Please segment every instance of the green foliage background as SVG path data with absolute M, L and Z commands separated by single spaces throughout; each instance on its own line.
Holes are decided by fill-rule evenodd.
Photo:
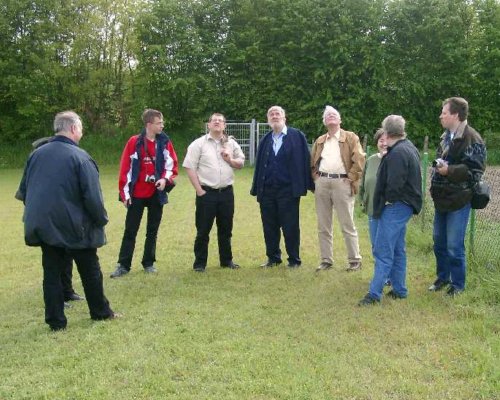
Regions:
M 265 112 L 271 104 L 280 104 L 287 110 L 289 123 L 301 128 L 312 139 L 322 132 L 321 113 L 327 103 L 341 110 L 344 126 L 363 135 L 372 133 L 387 114 L 400 113 L 408 120 L 408 131 L 418 144 L 428 134 L 434 143 L 441 129 L 437 119 L 443 98 L 463 95 L 471 104 L 470 122 L 487 139 L 489 148 L 498 147 L 500 95 L 500 3 L 496 0 L 246 0 L 78 0 L 4 0 L 0 5 L 0 144 L 26 143 L 50 133 L 54 113 L 72 108 L 83 116 L 87 134 L 111 137 L 130 135 L 140 127 L 140 114 L 146 106 L 164 111 L 168 131 L 187 139 L 200 132 L 207 117 L 213 111 L 223 112 L 231 120 L 265 119 Z

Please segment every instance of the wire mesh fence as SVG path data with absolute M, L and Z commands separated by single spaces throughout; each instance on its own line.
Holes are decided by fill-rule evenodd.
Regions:
M 466 248 L 471 262 L 478 266 L 483 266 L 489 269 L 495 269 L 500 270 L 500 200 L 499 196 L 500 188 L 500 167 L 493 166 L 487 167 L 483 178 L 490 185 L 491 191 L 491 198 L 490 202 L 485 209 L 479 210 L 472 210 L 469 221 L 466 238 Z M 428 189 L 430 186 L 431 167 L 429 162 L 421 166 L 427 170 L 426 179 L 426 185 L 424 205 L 421 214 L 412 222 L 419 225 L 421 230 L 432 236 L 434 213 L 433 203 Z
M 484 180 L 490 185 L 491 193 L 491 200 L 485 209 L 471 211 L 466 237 L 466 250 L 468 254 L 469 263 L 474 267 L 484 267 L 488 269 L 500 271 L 500 166 L 487 166 L 484 176 Z M 432 236 L 434 215 L 434 205 L 429 191 L 432 171 L 432 160 L 428 159 L 427 153 L 423 151 L 422 163 L 424 200 L 422 210 L 420 214 L 411 220 L 411 223 L 427 235 Z M 377 150 L 365 145 L 367 156 Z

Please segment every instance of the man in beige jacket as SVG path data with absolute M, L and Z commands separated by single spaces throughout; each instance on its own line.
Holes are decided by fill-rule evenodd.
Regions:
M 340 128 L 341 120 L 340 114 L 334 107 L 326 106 L 323 115 L 323 123 L 329 131 L 317 139 L 313 145 L 311 158 L 312 170 L 312 176 L 315 182 L 315 200 L 318 223 L 318 234 L 320 245 L 321 261 L 316 271 L 332 269 L 333 260 L 333 248 L 332 209 L 336 212 L 347 249 L 348 263 L 347 271 L 355 271 L 361 269 L 361 257 L 359 249 L 358 236 L 353 218 L 355 198 L 359 185 L 365 161 L 365 156 L 358 137 L 355 133 Z

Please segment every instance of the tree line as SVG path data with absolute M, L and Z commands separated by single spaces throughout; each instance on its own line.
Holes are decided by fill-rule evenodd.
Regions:
M 487 138 L 493 138 L 500 130 L 500 1 L 494 0 L 112 0 L 3 0 L 0 9 L 0 142 L 6 144 L 40 137 L 49 133 L 54 114 L 62 109 L 72 109 L 82 115 L 87 133 L 101 135 L 135 132 L 140 125 L 141 111 L 148 106 L 164 112 L 167 129 L 178 133 L 200 132 L 208 116 L 215 111 L 222 112 L 231 120 L 265 119 L 265 111 L 273 104 L 282 105 L 287 111 L 289 123 L 300 128 L 312 139 L 322 133 L 321 113 L 327 103 L 341 111 L 344 127 L 364 135 L 373 133 L 387 114 L 401 114 L 408 120 L 408 133 L 418 141 L 426 135 L 436 138 L 440 130 L 438 119 L 443 98 L 461 95 L 469 100 L 471 124 Z

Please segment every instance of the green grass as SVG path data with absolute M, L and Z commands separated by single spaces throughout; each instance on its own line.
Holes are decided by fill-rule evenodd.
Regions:
M 402 301 L 383 299 L 381 306 L 358 308 L 356 303 L 366 292 L 373 270 L 365 216 L 356 216 L 365 266 L 360 273 L 345 273 L 345 249 L 337 225 L 335 229 L 335 269 L 318 274 L 313 271 L 319 260 L 313 196 L 309 195 L 301 201 L 302 257 L 304 266 L 291 272 L 282 267 L 262 271 L 256 266 L 266 259 L 258 205 L 248 194 L 252 170 L 237 171 L 236 210 L 233 243 L 234 259 L 243 266 L 239 271 L 223 270 L 218 265 L 216 238 L 213 234 L 207 274 L 192 273 L 194 229 L 194 192 L 185 175 L 181 175 L 165 211 L 158 242 L 158 276 L 145 276 L 139 264 L 144 234 L 142 226 L 131 274 L 116 280 L 110 280 L 121 239 L 125 210 L 117 200 L 117 167 L 102 167 L 101 176 L 110 222 L 107 228 L 108 245 L 99 250 L 106 292 L 114 310 L 125 314 L 122 319 L 104 322 L 91 322 L 84 301 L 67 310 L 68 330 L 52 334 L 43 322 L 42 275 L 40 249 L 26 247 L 23 242 L 22 205 L 13 198 L 22 170 L 0 170 L 1 191 L 0 274 L 0 399 L 371 399 L 498 399 L 500 390 L 500 313 L 499 304 L 482 301 L 481 270 L 470 273 L 468 290 L 457 299 L 449 299 L 440 293 L 430 294 L 426 288 L 434 278 L 434 260 L 428 248 L 431 239 L 412 227 L 408 239 L 408 273 L 409 299 Z M 498 273 L 488 287 L 498 292 Z M 75 277 L 77 291 L 82 292 L 79 278 Z

